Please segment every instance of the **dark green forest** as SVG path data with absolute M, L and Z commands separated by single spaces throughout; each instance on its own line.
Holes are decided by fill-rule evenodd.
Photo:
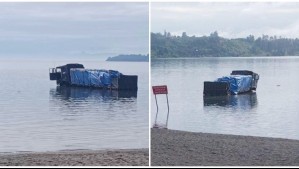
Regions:
M 159 33 L 151 33 L 151 58 L 166 58 L 189 57 L 231 57 L 254 56 L 299 56 L 299 38 L 293 39 L 280 37 L 264 35 L 261 37 L 254 37 L 252 34 L 245 38 L 228 39 L 226 38 L 220 37 L 216 31 L 207 36 L 198 37 L 194 36 L 188 36 L 185 31 L 181 36 L 174 36 L 167 32 L 163 34 Z

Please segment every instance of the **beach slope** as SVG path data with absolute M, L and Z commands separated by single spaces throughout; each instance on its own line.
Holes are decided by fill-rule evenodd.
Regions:
M 149 149 L 143 149 L 141 150 L 124 150 L 102 151 L 63 151 L 59 152 L 37 153 L 26 153 L 14 154 L 0 155 L 0 166 L 149 166 Z
M 299 166 L 299 141 L 294 140 L 267 138 L 242 136 L 224 135 L 214 134 L 194 133 L 161 129 L 152 129 L 152 140 L 151 147 L 152 151 L 151 156 L 152 166 Z

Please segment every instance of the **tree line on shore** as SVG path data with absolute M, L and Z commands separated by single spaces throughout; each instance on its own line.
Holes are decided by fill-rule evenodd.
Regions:
M 189 57 L 231 57 L 254 56 L 299 56 L 299 38 L 293 39 L 274 36 L 262 35 L 264 36 L 255 38 L 252 34 L 245 38 L 239 38 L 231 39 L 220 37 L 216 31 L 207 36 L 198 37 L 194 36 L 188 36 L 186 32 L 183 32 L 181 36 L 175 36 L 170 33 L 165 31 L 164 34 L 158 33 L 151 33 L 151 58 L 166 58 Z
M 122 54 L 117 56 L 111 57 L 110 57 L 105 61 L 121 61 L 136 62 L 149 62 L 149 55 L 147 54 L 148 55 L 136 54 Z

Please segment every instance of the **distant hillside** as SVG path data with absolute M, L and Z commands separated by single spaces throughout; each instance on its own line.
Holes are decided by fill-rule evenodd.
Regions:
M 105 61 L 118 61 L 123 62 L 121 61 L 128 62 L 149 62 L 149 55 L 135 55 L 131 54 L 133 55 L 119 55 L 114 57 L 110 57 Z
M 180 36 L 174 36 L 169 33 L 165 32 L 164 35 L 160 33 L 151 33 L 151 58 L 165 58 L 188 57 L 228 57 L 257 56 L 299 56 L 299 38 L 293 39 L 285 38 L 273 36 L 273 37 L 265 35 L 261 37 L 256 38 L 251 35 L 245 38 L 229 39 L 218 36 L 217 32 L 212 33 L 210 36 L 194 37 L 196 36 L 188 36 L 185 32 Z

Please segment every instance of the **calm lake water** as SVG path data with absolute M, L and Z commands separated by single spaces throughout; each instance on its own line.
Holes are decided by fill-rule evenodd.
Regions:
M 299 140 L 299 94 L 298 90 L 299 84 L 299 57 L 286 57 L 282 58 L 278 57 L 255 57 L 251 58 L 212 58 L 190 59 L 158 59 L 152 61 L 152 85 L 168 84 L 169 90 L 170 115 L 168 128 L 178 130 L 197 132 L 258 136 L 295 139 Z M 212 81 L 220 77 L 230 74 L 232 70 L 251 70 L 261 75 L 256 93 L 243 95 L 211 98 L 203 98 L 203 81 Z M 166 101 L 165 96 L 159 96 L 158 98 L 160 109 L 160 114 L 158 119 L 158 123 L 165 124 L 166 116 Z M 152 122 L 154 122 L 156 107 L 154 97 L 151 98 L 152 117 Z
M 89 149 L 93 150 L 114 149 L 123 149 L 148 148 L 149 140 L 149 134 L 148 130 L 149 120 L 148 91 L 149 67 L 148 63 L 135 63 L 105 62 L 94 60 L 85 61 L 77 60 L 50 61 L 48 60 L 7 60 L 1 59 L 0 66 L 0 132 L 0 152 L 15 152 L 32 151 L 37 152 L 67 150 Z M 110 91 L 105 91 L 81 88 L 61 88 L 56 86 L 56 81 L 49 81 L 49 68 L 66 64 L 69 63 L 82 63 L 86 68 L 99 69 L 111 69 L 118 70 L 125 74 L 139 75 L 139 89 L 137 93 Z

